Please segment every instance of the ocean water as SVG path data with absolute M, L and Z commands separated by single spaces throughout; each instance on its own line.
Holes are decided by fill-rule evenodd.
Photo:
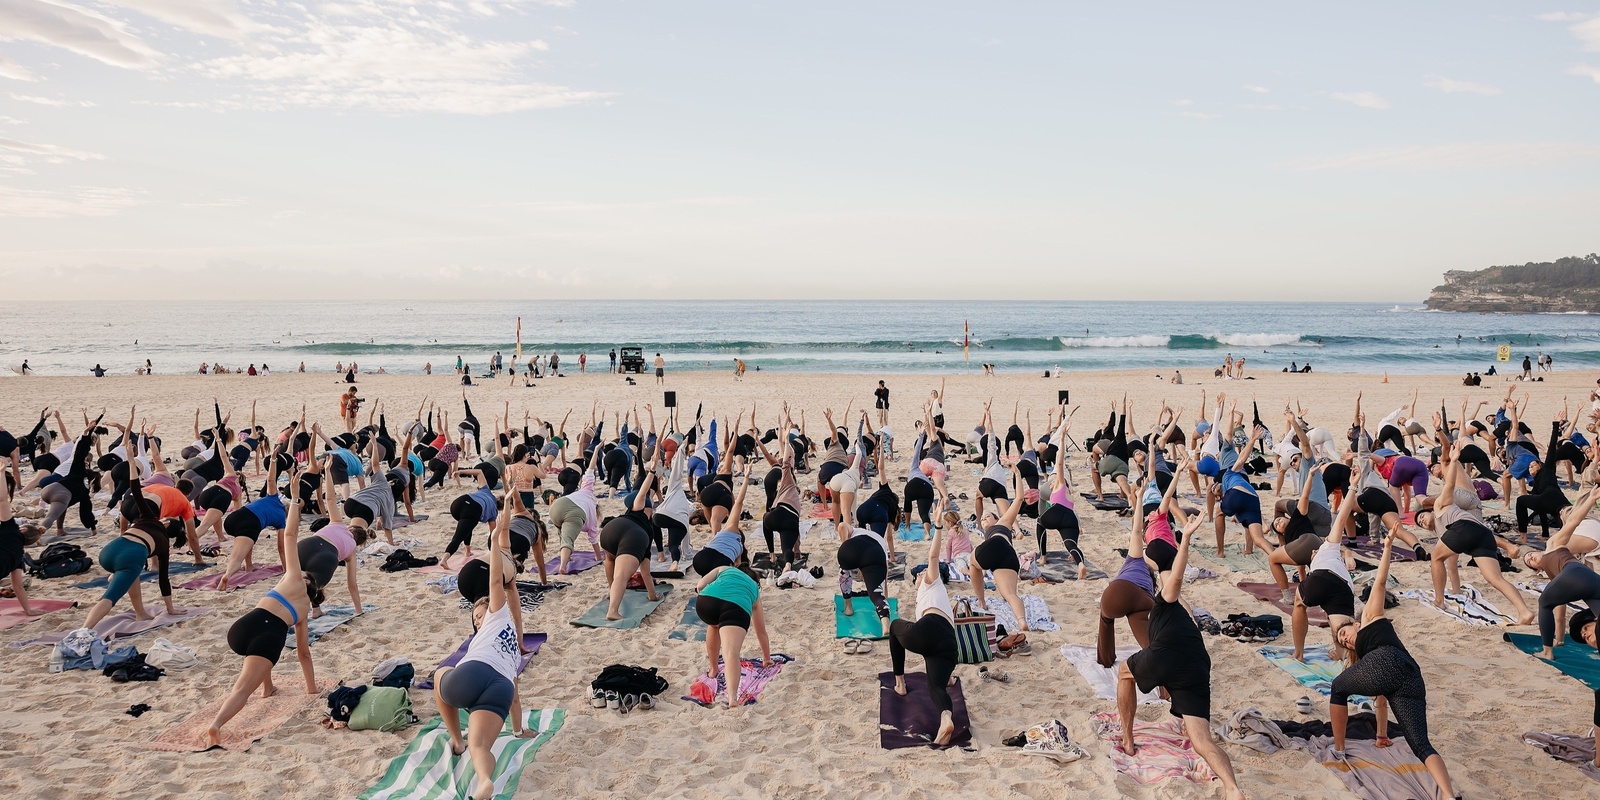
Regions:
M 641 345 L 648 360 L 660 351 L 671 370 L 729 369 L 738 356 L 753 370 L 863 372 L 968 372 L 987 362 L 1003 372 L 1073 371 L 1129 368 L 1210 370 L 1231 353 L 1255 373 L 1310 362 L 1316 371 L 1446 373 L 1487 370 L 1499 344 L 1512 343 L 1514 368 L 1524 355 L 1553 354 L 1557 369 L 1600 368 L 1600 314 L 1510 315 L 1428 312 L 1415 303 L 1312 303 L 679 301 L 415 301 L 407 302 L 196 303 L 192 304 L 0 302 L 0 374 L 10 376 L 25 358 L 38 374 L 84 374 L 97 363 L 116 374 L 128 374 L 149 358 L 159 373 L 194 372 L 202 361 L 234 367 L 268 364 L 274 371 L 327 370 L 355 359 L 363 369 L 416 374 L 431 360 L 436 370 L 452 371 L 458 356 L 480 373 L 497 349 L 510 363 L 519 315 L 524 355 L 560 353 L 564 371 L 576 371 L 579 353 L 588 353 L 590 367 L 604 370 L 610 348 Z M 963 325 L 970 326 L 970 361 L 962 355 Z

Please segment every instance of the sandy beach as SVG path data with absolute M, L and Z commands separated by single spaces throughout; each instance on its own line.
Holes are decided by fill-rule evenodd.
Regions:
M 829 570 L 813 589 L 763 590 L 774 651 L 795 658 L 752 707 L 708 710 L 679 698 L 704 665 L 703 644 L 668 640 L 693 586 L 687 581 L 636 631 L 588 630 L 568 624 L 602 596 L 603 569 L 576 575 L 526 619 L 526 630 L 550 634 L 520 682 L 523 708 L 564 708 L 567 723 L 524 772 L 518 797 L 873 797 L 1221 797 L 1221 787 L 1174 780 L 1146 787 L 1115 771 L 1090 715 L 1111 710 L 1057 651 L 1066 643 L 1093 644 L 1103 580 L 1022 587 L 1046 601 L 1060 631 L 1030 634 L 1035 653 L 1001 662 L 1012 683 L 982 682 L 971 665 L 958 668 L 971 716 L 973 750 L 879 749 L 877 673 L 890 669 L 886 642 L 869 655 L 847 655 L 829 632 L 835 539 L 814 529 L 801 546 Z M 419 727 L 393 734 L 325 729 L 321 700 L 246 751 L 179 754 L 151 750 L 147 743 L 188 714 L 228 692 L 242 660 L 223 641 L 227 629 L 270 585 L 259 584 L 229 593 L 177 590 L 176 604 L 211 608 L 207 616 L 128 641 L 144 651 L 157 635 L 196 649 L 203 664 L 150 683 L 117 684 L 93 671 L 47 672 L 48 648 L 0 649 L 0 726 L 7 734 L 0 792 L 10 797 L 351 798 L 376 782 Z M 1521 742 L 1524 731 L 1587 732 L 1593 695 L 1580 684 L 1502 641 L 1502 627 L 1469 627 L 1408 600 L 1389 614 L 1428 678 L 1432 739 L 1467 797 L 1600 796 L 1600 785 Z M 1444 401 L 1453 415 L 1463 396 L 1497 405 L 1507 388 L 1502 375 L 1469 390 L 1458 377 L 1261 373 L 1255 381 L 1229 381 L 1187 373 L 1182 387 L 1147 372 L 1101 372 L 1060 377 L 963 375 L 947 379 L 946 426 L 959 439 L 977 423 L 983 402 L 993 398 L 996 424 L 1009 425 L 1014 402 L 1033 414 L 1032 436 L 1043 436 L 1058 389 L 1068 389 L 1078 410 L 1072 432 L 1080 441 L 1103 422 L 1111 403 L 1128 394 L 1139 431 L 1146 432 L 1164 398 L 1191 430 L 1202 392 L 1260 404 L 1262 418 L 1278 433 L 1285 399 L 1297 397 L 1312 422 L 1342 434 L 1359 390 L 1372 422 L 1419 393 L 1423 410 Z M 189 442 L 197 406 L 207 421 L 213 396 L 243 425 L 255 399 L 258 422 L 273 433 L 307 406 L 309 418 L 335 428 L 339 375 L 310 374 L 0 379 L 0 422 L 17 435 L 26 432 L 42 407 L 61 408 L 69 426 L 81 423 L 80 407 L 124 419 L 132 402 L 169 442 Z M 466 390 L 486 433 L 506 402 L 519 426 L 524 411 L 581 429 L 595 400 L 609 414 L 652 403 L 663 423 L 661 388 L 677 391 L 680 406 L 730 419 L 755 402 L 761 428 L 771 427 L 783 401 L 804 410 L 813 435 L 824 428 L 823 409 L 870 408 L 877 376 L 750 373 L 739 383 L 727 372 L 674 373 L 662 388 L 646 375 L 634 387 L 604 372 L 539 381 L 533 389 L 503 379 Z M 472 632 L 469 614 L 414 572 L 380 573 L 378 559 L 360 570 L 361 598 L 377 608 L 313 645 L 317 677 L 359 685 L 383 659 L 404 655 L 424 673 Z M 1276 719 L 1300 719 L 1294 701 L 1307 691 L 1254 652 L 1261 646 L 1210 636 L 1214 723 L 1247 706 Z M 1353 795 L 1327 770 L 1298 750 L 1268 755 L 1226 744 L 1246 793 L 1255 798 L 1345 798 Z M 627 715 L 588 706 L 584 690 L 603 666 L 615 663 L 657 667 L 672 685 L 660 707 Z M 384 402 L 391 430 L 410 419 L 426 396 L 461 418 L 461 388 L 446 376 L 360 376 L 360 395 Z M 1271 581 L 1270 573 L 1234 573 L 1213 559 L 1208 525 L 1197 541 L 1193 563 L 1222 573 L 1186 586 L 1183 599 L 1216 615 L 1275 613 L 1233 585 L 1242 580 Z M 69 585 L 104 573 L 97 565 L 83 577 L 33 582 L 31 597 L 80 601 L 80 605 L 0 633 L 6 643 L 77 628 L 98 592 Z M 1061 719 L 1090 757 L 1068 765 L 1024 756 L 1000 741 L 1051 717 Z M 898 494 L 914 419 L 939 376 L 887 375 L 901 459 L 892 467 Z M 1558 412 L 1564 396 L 1585 405 L 1596 375 L 1557 371 L 1544 382 L 1516 385 L 1530 394 L 1535 432 Z M 1113 570 L 1128 539 L 1122 519 L 1079 504 L 1089 563 Z M 448 483 L 417 510 L 433 516 L 396 534 L 423 541 L 415 556 L 440 555 L 451 534 L 448 503 L 459 493 Z M 1407 563 L 1393 568 L 1401 590 L 1430 588 L 1427 566 Z M 976 496 L 977 467 L 952 464 L 952 490 Z M 286 656 L 275 673 L 285 691 L 301 691 L 296 664 Z M 412 690 L 413 704 L 424 722 L 435 715 L 431 691 Z M 1072 453 L 1079 491 L 1090 488 L 1081 451 Z M 92 557 L 111 528 L 103 520 L 99 538 L 79 541 Z M 911 605 L 910 585 L 892 581 L 890 594 Z M 341 577 L 329 589 L 329 603 L 348 602 Z M 926 557 L 926 543 L 904 543 L 913 564 Z M 1163 706 L 1140 708 L 1140 719 L 1164 719 Z M 1463 581 L 1488 589 L 1475 569 L 1463 568 Z M 264 536 L 257 563 L 276 563 Z M 152 709 L 136 719 L 122 712 L 139 702 Z M 746 533 L 760 542 L 759 508 Z M 601 500 L 601 515 L 618 513 L 617 500 Z M 1326 644 L 1327 631 L 1313 627 L 1309 643 Z M 698 547 L 710 536 L 703 526 L 690 535 Z M 1032 521 L 1018 548 L 1032 549 Z M 1119 621 L 1119 640 L 1133 641 Z

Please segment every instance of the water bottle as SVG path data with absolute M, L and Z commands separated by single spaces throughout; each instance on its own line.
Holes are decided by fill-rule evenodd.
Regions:
M 61 673 L 64 669 L 64 662 L 60 646 L 58 643 L 52 648 L 49 666 L 49 673 Z

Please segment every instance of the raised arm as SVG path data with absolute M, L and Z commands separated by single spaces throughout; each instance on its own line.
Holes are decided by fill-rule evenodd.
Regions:
M 1393 542 L 1397 537 L 1385 537 L 1384 549 L 1372 584 L 1373 589 L 1363 610 L 1362 619 L 1362 625 L 1384 617 L 1385 591 L 1389 576 L 1392 559 Z
M 1203 515 L 1196 514 L 1184 528 L 1182 537 L 1170 571 L 1166 574 L 1162 581 L 1161 593 L 1164 600 L 1169 603 L 1174 603 L 1179 600 L 1185 575 L 1191 542 L 1195 539 L 1193 535 L 1204 521 Z

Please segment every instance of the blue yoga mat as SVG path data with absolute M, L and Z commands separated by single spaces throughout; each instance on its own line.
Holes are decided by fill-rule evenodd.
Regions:
M 845 598 L 835 594 L 836 638 L 875 639 L 887 639 L 887 631 L 870 600 L 862 596 L 854 596 L 849 599 L 852 604 L 852 615 L 847 616 L 843 613 Z M 898 599 L 889 597 L 888 602 L 891 620 L 898 618 Z
M 168 571 L 169 577 L 197 572 L 212 568 L 214 564 L 197 565 L 192 562 L 179 561 L 177 562 L 169 562 Z M 82 583 L 74 584 L 74 588 L 86 589 L 105 588 L 109 585 L 109 576 L 102 576 Z M 158 576 L 157 571 L 147 570 L 141 573 L 139 580 L 145 582 L 155 581 Z
M 1600 652 L 1583 642 L 1574 640 L 1566 635 L 1563 646 L 1553 648 L 1554 660 L 1546 662 L 1594 690 L 1600 691 Z M 1514 633 L 1505 633 L 1504 638 L 1519 649 L 1537 657 L 1543 650 L 1542 639 L 1538 635 Z

